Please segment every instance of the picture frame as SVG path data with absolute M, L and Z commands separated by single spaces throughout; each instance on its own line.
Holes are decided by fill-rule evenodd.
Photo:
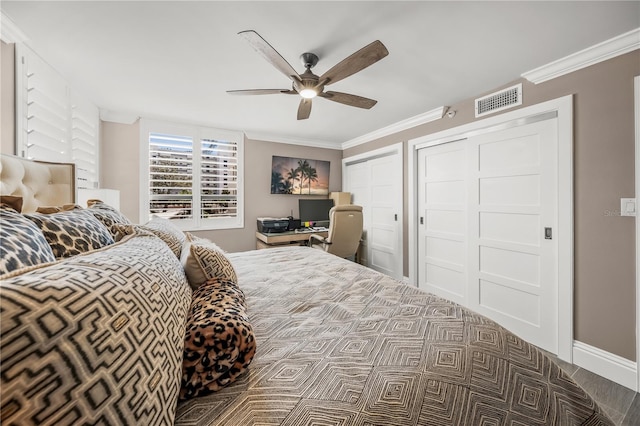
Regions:
M 271 179 L 271 194 L 312 195 L 328 195 L 329 191 L 330 161 L 289 157 L 279 156 L 272 156 Z

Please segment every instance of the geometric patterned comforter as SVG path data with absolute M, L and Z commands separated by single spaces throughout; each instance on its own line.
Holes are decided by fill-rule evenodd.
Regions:
M 191 300 L 191 290 L 179 260 L 162 240 L 152 235 L 131 235 L 104 248 L 4 276 L 0 283 L 0 425 L 146 425 L 170 425 L 174 420 L 180 386 L 185 324 Z
M 465 308 L 351 262 L 305 247 L 282 248 L 229 254 L 247 298 L 248 312 L 257 340 L 257 353 L 247 372 L 236 382 L 215 394 L 179 403 L 176 418 L 177 425 L 399 425 L 609 425 L 613 424 L 586 393 L 552 361 L 536 348 L 490 320 Z

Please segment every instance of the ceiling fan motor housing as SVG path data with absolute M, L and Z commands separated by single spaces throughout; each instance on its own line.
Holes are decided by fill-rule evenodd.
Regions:
M 299 75 L 300 81 L 294 84 L 294 88 L 300 93 L 302 90 L 309 89 L 313 90 L 316 94 L 321 92 L 324 88 L 324 84 L 320 84 L 319 77 L 310 71 L 310 69 L 308 69 L 303 73 Z
M 313 68 L 317 64 L 319 59 L 318 56 L 313 53 L 306 52 L 301 55 L 300 58 L 305 68 L 309 69 Z

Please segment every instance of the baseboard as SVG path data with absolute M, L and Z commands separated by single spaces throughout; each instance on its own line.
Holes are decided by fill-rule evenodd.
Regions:
M 583 368 L 628 388 L 634 391 L 638 392 L 638 382 L 637 363 L 611 353 L 602 350 L 579 341 L 574 341 L 573 348 L 573 364 Z

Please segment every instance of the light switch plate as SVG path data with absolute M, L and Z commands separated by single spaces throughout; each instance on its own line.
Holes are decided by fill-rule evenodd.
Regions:
M 634 198 L 622 198 L 620 199 L 621 205 L 621 216 L 636 216 L 636 212 L 637 208 L 636 199 Z

